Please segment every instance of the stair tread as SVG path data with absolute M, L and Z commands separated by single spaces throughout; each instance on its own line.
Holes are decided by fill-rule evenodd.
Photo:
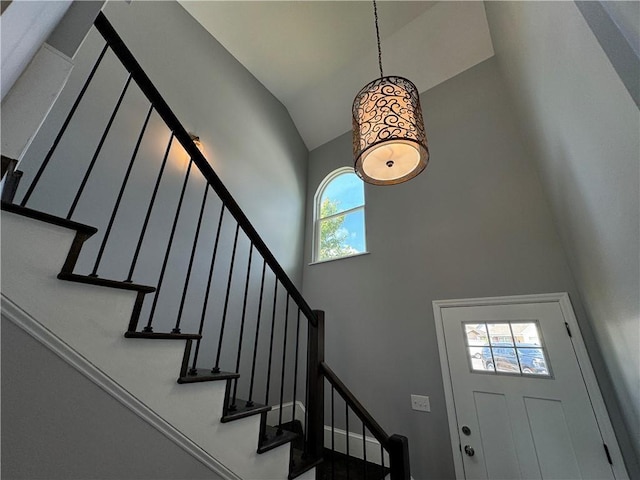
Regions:
M 132 290 L 147 293 L 151 293 L 157 290 L 155 287 L 139 284 L 121 281 L 106 279 L 98 277 L 94 277 L 86 275 L 82 275 L 68 272 L 60 272 L 57 277 L 58 279 L 88 284 L 128 290 Z
M 264 435 L 260 440 L 257 452 L 260 454 L 268 451 L 277 447 L 293 441 L 298 437 L 298 434 L 282 429 L 279 435 L 277 427 L 267 426 L 266 425 Z
M 55 225 L 75 230 L 88 236 L 94 235 L 97 231 L 97 228 L 84 224 L 35 210 L 10 203 L 2 202 L 1 205 L 1 210 L 13 213 Z
M 188 339 L 197 340 L 202 338 L 202 336 L 198 334 L 193 334 L 162 332 L 129 332 L 129 331 L 124 334 L 125 338 L 133 338 L 156 339 Z
M 323 458 L 314 458 L 309 455 L 305 456 L 304 451 L 294 447 L 291 449 L 290 462 L 290 472 L 288 478 L 291 480 L 299 476 L 315 467 L 317 467 L 323 463 Z
M 383 467 L 374 463 L 350 456 L 324 448 L 324 460 L 316 471 L 316 480 L 347 480 L 345 479 L 358 480 L 368 479 L 375 480 L 383 480 L 391 470 L 387 466 Z
M 178 383 L 182 384 L 187 383 L 193 383 L 213 381 L 225 380 L 237 378 L 241 377 L 238 373 L 232 372 L 226 372 L 222 371 L 217 373 L 212 373 L 210 369 L 197 369 L 197 373 L 194 375 L 189 374 L 184 376 L 179 377 Z
M 227 407 L 221 419 L 221 423 L 225 423 L 250 416 L 267 412 L 271 410 L 271 406 L 255 403 L 249 407 L 246 406 L 247 401 L 242 399 L 236 398 L 236 405 L 237 407 L 234 411 Z

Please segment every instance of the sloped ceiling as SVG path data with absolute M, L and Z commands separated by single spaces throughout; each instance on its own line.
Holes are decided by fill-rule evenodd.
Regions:
M 379 75 L 372 3 L 359 1 L 197 1 L 180 0 L 180 4 L 202 25 L 287 108 L 308 148 L 313 149 L 351 129 L 351 102 L 360 88 Z M 378 8 L 384 73 L 408 77 L 422 92 L 492 56 L 493 50 L 483 2 L 379 1 Z

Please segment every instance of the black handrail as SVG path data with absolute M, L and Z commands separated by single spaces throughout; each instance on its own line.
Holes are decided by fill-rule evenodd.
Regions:
M 207 181 L 211 185 L 252 243 L 265 260 L 280 282 L 285 288 L 312 325 L 316 325 L 317 321 L 313 311 L 259 235 L 228 190 L 214 171 L 203 155 L 193 142 L 190 136 L 163 98 L 113 27 L 101 11 L 95 20 L 94 25 L 150 102 L 154 105 L 156 111 L 188 154 Z
M 366 426 L 367 428 L 383 447 L 388 447 L 390 437 L 371 415 L 346 386 L 325 362 L 321 362 L 320 367 L 324 376 L 340 396 L 344 399 L 346 403 L 351 409 Z
M 382 470 L 385 471 L 384 460 L 384 451 L 388 452 L 390 480 L 410 480 L 410 471 L 408 441 L 406 437 L 397 434 L 389 435 L 383 429 L 346 386 L 323 360 L 319 364 L 319 370 L 331 386 L 331 407 L 332 449 L 334 449 L 333 442 L 334 391 L 345 401 L 345 418 L 347 435 L 346 440 L 346 450 L 347 462 L 349 458 L 349 408 L 359 418 L 362 423 L 363 457 L 363 466 L 366 479 L 366 453 L 365 428 L 370 431 L 376 440 L 380 443 L 381 451 L 380 457 Z M 349 478 L 349 467 L 347 463 L 347 478 Z

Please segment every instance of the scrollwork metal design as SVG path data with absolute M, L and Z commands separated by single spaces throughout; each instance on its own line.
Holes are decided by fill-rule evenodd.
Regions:
M 417 89 L 412 82 L 402 77 L 394 76 L 389 76 L 376 79 L 365 86 L 355 97 L 352 110 L 353 120 L 353 151 L 357 166 L 360 158 L 366 151 L 383 142 L 394 140 L 400 140 L 416 144 L 416 148 L 420 150 L 423 162 L 422 170 L 428 160 L 428 151 L 426 135 L 424 129 L 424 122 Z

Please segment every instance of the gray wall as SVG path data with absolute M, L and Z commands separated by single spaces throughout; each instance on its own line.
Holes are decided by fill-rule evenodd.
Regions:
M 187 130 L 199 135 L 211 164 L 295 284 L 301 284 L 307 150 L 285 108 L 176 2 L 108 2 L 103 11 Z M 108 53 L 68 129 L 28 206 L 54 214 L 65 216 L 126 79 L 126 73 L 112 55 Z M 98 227 L 99 233 L 84 245 L 76 273 L 89 274 L 149 104 L 134 85 L 128 90 L 72 219 Z M 154 114 L 141 145 L 98 275 L 119 281 L 126 277 L 170 132 Z M 189 180 L 154 319 L 154 331 L 169 331 L 176 322 L 204 188 L 203 178 L 193 172 Z M 173 145 L 132 281 L 156 286 L 188 161 L 180 146 Z M 76 54 L 73 74 L 19 167 L 26 172 L 16 199 L 21 199 L 103 46 L 103 40 L 92 30 Z M 182 318 L 182 332 L 197 332 L 209 273 L 220 205 L 213 194 L 209 194 Z M 235 227 L 228 214 L 224 220 L 207 317 L 200 366 L 213 366 L 223 309 Z M 223 350 L 223 369 L 235 370 L 235 353 L 229 345 L 236 345 L 243 304 L 243 291 L 249 251 L 248 241 L 241 233 L 236 258 Z M 246 342 L 253 343 L 262 263 L 254 254 L 247 311 Z M 78 25 L 67 21 L 55 33 L 58 44 L 65 45 L 66 28 L 72 40 L 77 38 Z M 273 279 L 267 271 L 266 299 L 262 311 L 270 315 Z M 284 316 L 279 313 L 277 341 L 282 341 Z M 268 352 L 268 332 L 260 346 L 262 356 Z M 152 298 L 146 301 L 141 320 L 146 321 Z M 245 348 L 244 366 L 250 368 L 250 351 Z M 277 306 L 281 313 L 286 300 L 281 295 Z M 280 360 L 274 360 L 274 371 L 278 371 Z M 289 333 L 296 332 L 290 322 Z
M 2 317 L 2 478 L 7 480 L 64 479 L 147 479 L 151 480 L 216 479 L 220 477 L 195 459 L 15 325 Z
M 507 86 L 518 112 L 522 130 L 543 185 L 591 326 L 599 347 L 589 349 L 630 474 L 640 478 L 640 271 L 640 115 L 638 109 L 574 2 L 488 2 L 486 8 L 496 55 Z M 604 366 L 599 360 L 600 351 L 605 361 Z
M 567 291 L 577 300 L 570 272 L 535 170 L 515 127 L 515 118 L 494 59 L 489 59 L 421 95 L 432 161 L 424 173 L 407 183 L 395 187 L 365 187 L 367 244 L 371 254 L 304 267 L 304 292 L 313 307 L 326 310 L 326 360 L 387 431 L 408 436 L 413 478 L 454 478 L 445 403 L 432 308 L 432 300 Z M 350 132 L 310 152 L 307 201 L 307 227 L 305 261 L 310 261 L 312 199 L 317 186 L 328 173 L 339 167 L 352 164 Z M 431 396 L 431 413 L 411 411 L 410 400 L 410 393 Z
M 105 5 L 104 12 L 186 129 L 199 135 L 204 144 L 207 158 L 283 266 L 295 280 L 299 278 L 302 247 L 307 150 L 283 105 L 273 96 L 176 2 L 112 2 Z M 75 169 L 88 164 L 88 158 L 76 159 L 80 154 L 91 156 L 126 78 L 124 72 L 118 70 L 118 63 L 108 55 L 98 73 L 96 82 L 102 89 L 92 87 L 87 94 L 88 101 L 83 103 L 69 129 L 77 144 L 66 147 L 63 142 L 53 160 L 53 170 Z M 25 171 L 25 185 L 47 151 L 104 42 L 93 30 L 76 55 L 76 66 L 67 86 L 32 145 L 21 166 Z M 146 111 L 146 102 L 133 86 L 128 94 L 128 103 L 138 102 L 129 108 L 125 105 L 118 116 L 98 163 L 112 162 L 111 169 L 117 161 L 126 165 Z M 45 206 L 61 212 L 70 205 L 70 199 L 57 199 L 42 192 L 42 198 L 34 197 L 34 208 Z M 161 158 L 167 138 L 160 132 L 154 132 L 153 155 Z M 186 158 L 177 158 L 172 166 L 179 185 L 186 166 Z M 59 30 L 54 33 L 59 45 L 64 45 L 64 32 Z M 77 32 L 76 24 L 69 24 L 69 35 L 75 40 Z M 99 95 L 97 115 L 88 104 Z M 109 180 L 121 179 L 123 172 L 115 172 Z M 71 189 L 73 178 L 67 178 L 65 189 Z M 157 169 L 146 173 L 148 178 L 155 178 Z M 101 197 L 87 202 L 101 205 Z M 52 184 L 57 180 L 45 178 L 42 182 Z M 75 176 L 82 177 L 83 169 Z
M 13 2 L 7 5 L 3 4 L 1 21 L 2 25 L 1 38 L 2 44 L 1 57 L 2 61 L 1 84 L 1 98 L 5 96 L 27 66 L 48 35 L 52 32 L 71 4 L 71 0 L 60 0 L 58 1 L 47 1 Z
M 47 42 L 52 46 L 69 57 L 73 57 L 80 46 L 86 35 L 92 26 L 96 16 L 104 4 L 106 0 L 84 0 L 73 2 L 60 22 L 48 37 Z

